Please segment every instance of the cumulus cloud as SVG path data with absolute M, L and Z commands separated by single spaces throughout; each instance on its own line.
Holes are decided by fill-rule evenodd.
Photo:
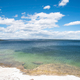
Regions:
M 50 6 L 48 5 L 43 8 L 44 9 L 50 9 Z
M 57 21 L 60 20 L 64 15 L 59 12 L 51 13 L 47 14 L 47 13 L 40 12 L 42 13 L 36 13 L 33 15 L 22 16 L 21 18 L 25 19 L 29 19 L 31 20 L 27 22 L 29 23 L 25 25 L 28 25 L 30 27 L 35 27 L 35 29 L 43 29 L 47 28 L 60 27 L 55 23 L 59 22 Z
M 0 24 L 8 26 L 5 28 L 0 27 L 0 29 L 1 29 L 5 30 L 2 32 L 14 32 L 18 30 L 23 26 L 24 26 L 24 22 L 21 20 L 16 20 L 13 18 L 8 19 L 10 18 L 1 18 L 0 16 Z
M 17 13 L 14 17 L 18 17 Z
M 59 6 L 64 6 L 70 1 L 68 0 L 61 0 L 61 3 L 60 1 Z
M 79 25 L 80 23 L 80 21 L 75 21 L 73 22 L 69 22 L 71 23 L 64 24 L 64 26 L 76 25 Z

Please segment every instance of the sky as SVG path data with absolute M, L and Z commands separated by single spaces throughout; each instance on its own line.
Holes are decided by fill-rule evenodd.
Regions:
M 76 39 L 80 40 L 80 0 L 0 0 L 0 39 Z

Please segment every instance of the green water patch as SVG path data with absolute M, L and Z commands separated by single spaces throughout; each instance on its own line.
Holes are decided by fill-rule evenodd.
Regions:
M 13 56 L 14 51 L 13 50 L 5 49 L 1 49 L 0 52 L 0 59 L 6 60 L 5 59 L 7 60 L 12 58 Z M 7 58 L 9 59 L 6 59 Z
M 15 61 L 14 56 L 14 50 L 6 49 L 0 49 L 0 66 L 6 66 L 13 67 L 17 67 L 17 66 L 22 64 L 17 61 Z
M 51 56 L 49 53 L 37 54 L 39 53 L 29 53 L 19 52 L 15 52 L 14 55 L 15 60 L 21 62 L 25 63 L 24 64 L 24 66 L 23 64 L 24 68 L 28 69 L 32 69 L 44 64 L 52 64 L 57 63 L 61 64 L 59 63 L 64 64 L 69 64 L 70 65 L 79 66 L 79 63 L 74 62 L 77 64 L 72 64 L 74 63 L 73 60 L 70 59 L 69 61 L 66 57 L 60 56 L 55 56 L 55 54 Z M 48 54 L 49 54 L 49 55 L 48 56 Z
M 21 64 L 22 65 L 23 65 L 25 69 L 33 69 L 41 65 L 46 64 L 56 64 L 54 63 L 61 64 L 68 64 L 74 66 L 80 67 L 80 63 L 79 58 L 78 59 L 75 55 L 75 58 L 73 55 L 73 59 L 71 56 L 65 56 L 58 54 L 55 52 L 50 52 L 40 53 L 42 54 L 38 53 L 30 53 L 20 52 L 22 51 L 15 52 L 15 50 L 7 49 L 0 49 L 0 63 L 11 65 L 15 67 L 15 64 L 17 66 Z

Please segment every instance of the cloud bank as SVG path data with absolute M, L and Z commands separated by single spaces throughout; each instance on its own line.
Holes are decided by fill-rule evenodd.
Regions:
M 28 14 L 27 15 L 25 14 L 26 15 L 23 14 L 21 18 L 23 19 L 19 20 L 15 20 L 14 18 L 6 18 L 0 17 L 0 25 L 6 25 L 6 27 L 4 27 L 0 26 L 0 39 L 80 39 L 80 31 L 65 31 L 59 32 L 61 31 L 56 31 L 50 30 L 55 27 L 59 27 L 59 25 L 57 24 L 60 19 L 65 16 L 66 15 L 64 15 L 59 12 L 57 12 L 53 13 L 53 12 L 48 14 L 43 12 L 40 13 L 36 13 L 32 15 Z

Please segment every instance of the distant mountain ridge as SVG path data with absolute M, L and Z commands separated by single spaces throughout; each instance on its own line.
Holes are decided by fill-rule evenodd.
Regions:
M 5 40 L 0 39 L 0 41 L 4 41 Z
M 0 41 L 51 41 L 55 40 L 53 41 L 58 40 L 63 40 L 61 41 L 68 40 L 78 40 L 76 39 L 0 39 Z M 78 41 L 80 41 L 79 39 Z

